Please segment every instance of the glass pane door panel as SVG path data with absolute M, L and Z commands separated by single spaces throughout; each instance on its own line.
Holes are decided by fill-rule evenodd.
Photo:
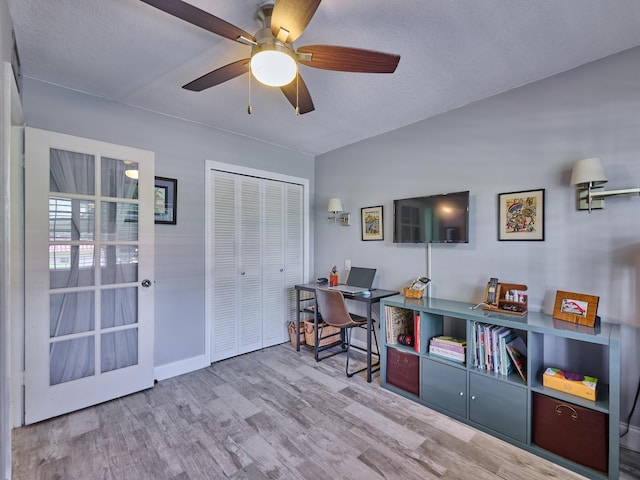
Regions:
M 122 288 L 102 290 L 101 297 L 101 329 L 137 323 L 138 299 L 137 287 L 130 287 L 128 288 Z
M 93 195 L 95 194 L 95 157 L 91 155 L 61 150 L 51 148 L 50 151 L 50 192 L 58 192 Z
M 101 195 L 103 196 L 130 199 L 138 199 L 138 162 L 102 157 L 101 162 Z
M 49 239 L 52 241 L 94 241 L 95 219 L 95 205 L 93 201 L 56 197 L 49 197 Z
M 137 282 L 138 276 L 138 249 L 137 245 L 103 245 L 101 248 L 100 260 L 101 270 L 101 283 L 104 285 L 119 283 L 124 283 Z
M 94 285 L 94 245 L 49 245 L 49 251 L 50 286 L 52 289 L 59 288 L 85 286 Z
M 93 291 L 81 292 L 55 294 L 50 295 L 50 338 L 66 335 L 85 332 L 94 330 L 95 322 L 94 297 L 95 295 Z
M 113 332 L 105 333 L 101 335 L 101 372 L 105 372 L 127 367 L 138 363 L 138 329 L 135 328 Z
M 86 337 L 52 343 L 50 345 L 50 385 L 54 385 L 94 375 L 95 371 L 95 347 L 94 336 Z
M 101 204 L 101 236 L 102 240 L 113 241 L 113 240 L 124 241 L 138 241 L 138 204 L 114 202 L 105 202 L 104 200 Z

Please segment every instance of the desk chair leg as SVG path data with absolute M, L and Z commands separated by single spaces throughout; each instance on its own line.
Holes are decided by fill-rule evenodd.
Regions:
M 352 373 L 354 374 L 349 374 L 349 366 L 350 352 L 351 344 L 352 332 L 353 328 L 348 328 L 344 330 L 347 340 L 347 352 L 346 369 L 345 371 L 348 378 L 352 377 L 356 372 Z
M 348 328 L 345 333 L 346 333 L 348 341 L 347 344 L 347 357 L 346 374 L 348 378 L 352 377 L 356 374 L 367 370 L 367 366 L 364 367 L 349 374 L 349 362 L 350 354 L 351 340 L 352 332 L 353 328 Z M 372 368 L 380 365 L 380 348 L 378 342 L 377 336 L 375 330 L 375 325 L 373 331 L 376 348 L 378 359 L 378 363 L 372 366 Z
M 377 363 L 371 365 L 372 371 L 372 373 L 380 370 L 381 357 L 380 354 L 380 349 L 378 341 L 376 332 L 375 325 L 373 325 L 373 332 L 376 348 Z M 378 367 L 376 368 L 374 370 L 374 367 Z

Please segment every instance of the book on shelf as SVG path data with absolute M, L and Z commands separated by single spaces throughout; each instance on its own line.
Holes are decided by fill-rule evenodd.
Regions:
M 474 367 L 481 369 L 487 369 L 487 361 L 486 346 L 485 337 L 488 331 L 487 328 L 489 326 L 477 322 L 474 326 L 475 333 L 474 338 Z
M 506 344 L 506 349 L 514 365 L 524 382 L 527 382 L 527 370 L 526 345 L 521 337 L 518 336 Z
M 488 371 L 493 371 L 493 359 L 491 345 L 492 329 L 493 331 L 494 326 L 488 325 L 484 325 L 484 337 L 483 335 L 484 343 L 484 350 L 483 348 L 484 356 L 484 362 Z
M 455 361 L 464 362 L 466 358 L 464 353 L 457 352 L 438 347 L 431 344 L 429 348 L 429 353 L 446 359 Z
M 451 336 L 441 335 L 440 336 L 434 337 L 433 338 L 437 339 L 439 342 L 451 344 L 453 345 L 466 347 L 467 342 L 463 339 L 459 339 Z
M 514 367 L 509 355 L 506 349 L 506 344 L 516 338 L 518 334 L 510 329 L 508 329 L 502 333 L 499 339 L 499 343 L 501 364 L 501 368 L 500 373 L 503 375 L 507 375 L 513 372 Z
M 499 340 L 504 331 L 509 330 L 507 327 L 498 327 L 493 330 L 492 335 L 492 349 L 494 369 L 495 373 L 502 373 L 502 361 L 500 349 L 500 345 Z
M 478 323 L 473 323 L 472 350 L 472 361 L 475 368 L 482 369 L 500 374 L 505 376 L 511 373 L 514 369 L 513 361 L 507 352 L 506 344 L 518 337 L 518 333 L 507 327 Z M 524 347 L 521 352 L 527 352 Z
M 466 349 L 465 345 L 457 345 L 452 343 L 448 343 L 440 341 L 438 337 L 433 337 L 430 341 L 430 345 L 433 346 L 459 353 L 465 353 Z
M 385 311 L 386 343 L 390 345 L 398 343 L 398 335 L 403 334 L 410 334 L 413 327 L 413 310 L 390 306 L 385 306 Z

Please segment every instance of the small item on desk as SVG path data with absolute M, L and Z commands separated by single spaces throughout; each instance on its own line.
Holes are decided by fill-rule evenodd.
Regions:
M 365 290 L 361 292 L 362 296 L 367 297 L 371 296 L 371 292 L 369 290 Z
M 338 274 L 337 267 L 335 266 L 334 265 L 330 273 L 329 284 L 329 286 L 333 287 L 338 285 Z
M 328 279 L 324 277 L 320 277 L 316 279 L 316 283 L 320 283 L 319 284 L 323 283 L 327 283 L 328 281 Z

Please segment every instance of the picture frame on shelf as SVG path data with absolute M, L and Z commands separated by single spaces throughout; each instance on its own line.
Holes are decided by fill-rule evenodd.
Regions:
M 552 318 L 562 320 L 590 327 L 595 325 L 599 300 L 598 296 L 589 295 L 571 292 L 557 290 Z
M 545 189 L 532 190 L 503 193 L 498 194 L 498 241 L 544 241 L 545 221 L 544 215 L 545 205 Z
M 374 206 L 372 207 L 366 207 L 361 209 L 362 240 L 365 241 L 379 241 L 384 240 L 383 215 L 383 206 Z
M 154 224 L 164 224 L 177 225 L 177 179 L 155 176 L 154 199 Z

